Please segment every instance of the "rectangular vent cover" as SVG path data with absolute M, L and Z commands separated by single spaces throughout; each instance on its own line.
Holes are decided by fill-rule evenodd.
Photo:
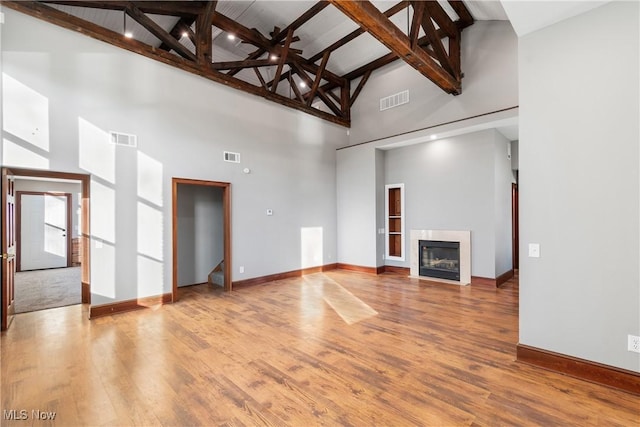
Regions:
M 399 106 L 405 104 L 409 102 L 409 91 L 405 89 L 405 91 L 380 99 L 380 111 L 382 111 Z
M 137 147 L 137 136 L 132 134 L 128 134 L 117 132 L 109 131 L 110 139 L 110 143 L 117 145 L 131 147 Z
M 225 151 L 224 154 L 224 161 L 229 162 L 236 163 L 240 163 L 240 154 L 238 153 L 231 152 Z

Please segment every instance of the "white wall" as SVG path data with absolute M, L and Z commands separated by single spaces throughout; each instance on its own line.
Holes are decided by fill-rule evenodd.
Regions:
M 639 208 L 640 196 L 639 170 L 640 110 L 639 68 L 640 36 L 640 5 L 636 2 L 614 2 L 522 37 L 519 46 L 521 115 L 519 147 L 520 207 L 520 343 L 633 371 L 640 372 L 640 354 L 627 351 L 627 334 L 640 335 Z M 526 257 L 529 243 L 540 243 L 540 258 Z
M 511 230 L 510 209 L 510 198 L 505 200 L 505 194 L 510 197 L 510 165 L 506 150 L 507 141 L 494 129 L 385 151 L 385 174 L 386 184 L 405 183 L 405 216 L 407 237 L 404 252 L 410 252 L 408 234 L 411 229 L 471 230 L 472 276 L 493 278 L 511 269 L 511 247 L 510 234 L 505 242 L 504 229 Z M 410 267 L 409 257 L 403 262 L 385 261 L 389 265 Z
M 214 187 L 178 184 L 177 204 L 178 208 L 177 218 L 178 234 L 178 286 L 192 285 L 207 282 L 208 275 L 224 258 L 224 238 L 223 189 Z
M 171 292 L 171 177 L 231 182 L 233 275 L 234 281 L 300 269 L 303 228 L 322 230 L 321 241 L 314 246 L 316 263 L 328 264 L 336 261 L 336 184 L 335 147 L 346 143 L 346 129 L 310 116 L 218 84 L 7 9 L 2 34 L 4 124 L 2 165 L 91 174 L 91 251 L 92 303 L 100 304 Z M 106 142 L 106 132 L 112 130 L 138 135 L 138 148 L 116 147 Z M 243 156 L 241 165 L 222 162 L 223 150 L 237 151 Z M 14 99 L 29 99 L 30 112 L 19 114 L 20 104 Z M 7 97 L 7 82 L 17 94 L 21 96 Z M 266 208 L 273 209 L 274 216 L 265 216 Z M 246 166 L 251 169 L 250 175 L 241 172 Z M 244 266 L 246 272 L 240 275 L 238 266 Z M 30 117 L 21 123 L 15 117 Z

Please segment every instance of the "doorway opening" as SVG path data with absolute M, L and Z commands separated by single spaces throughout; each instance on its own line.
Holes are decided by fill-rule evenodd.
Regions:
M 2 330 L 8 328 L 16 312 L 32 311 L 79 303 L 90 304 L 90 261 L 89 226 L 90 176 L 85 174 L 11 168 L 2 168 L 2 202 L 6 213 L 2 218 L 2 249 L 3 253 L 2 272 Z M 26 295 L 16 291 L 16 285 L 23 285 L 21 274 L 31 274 L 26 271 L 37 273 L 30 276 Z M 60 287 L 54 289 L 56 282 Z
M 212 282 L 211 277 L 220 277 L 219 283 L 227 292 L 232 290 L 231 272 L 230 183 L 177 178 L 172 178 L 172 222 L 173 278 L 172 301 L 176 302 L 179 298 L 178 290 L 180 286 Z
M 81 303 L 81 258 L 79 252 L 81 181 L 36 179 L 29 177 L 15 177 L 14 184 L 16 195 L 16 243 L 15 306 L 15 314 L 79 304 Z

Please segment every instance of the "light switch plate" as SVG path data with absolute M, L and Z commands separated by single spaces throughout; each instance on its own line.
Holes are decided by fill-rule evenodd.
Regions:
M 529 246 L 528 252 L 528 256 L 534 258 L 539 258 L 540 256 L 540 245 L 536 243 L 530 243 Z

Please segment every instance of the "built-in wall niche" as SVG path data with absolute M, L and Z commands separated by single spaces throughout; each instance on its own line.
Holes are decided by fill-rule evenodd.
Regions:
M 404 226 L 405 222 L 404 215 L 405 211 L 404 204 L 404 184 L 391 184 L 385 186 L 385 233 L 386 251 L 385 258 L 391 260 L 404 261 L 405 257 L 405 239 Z

